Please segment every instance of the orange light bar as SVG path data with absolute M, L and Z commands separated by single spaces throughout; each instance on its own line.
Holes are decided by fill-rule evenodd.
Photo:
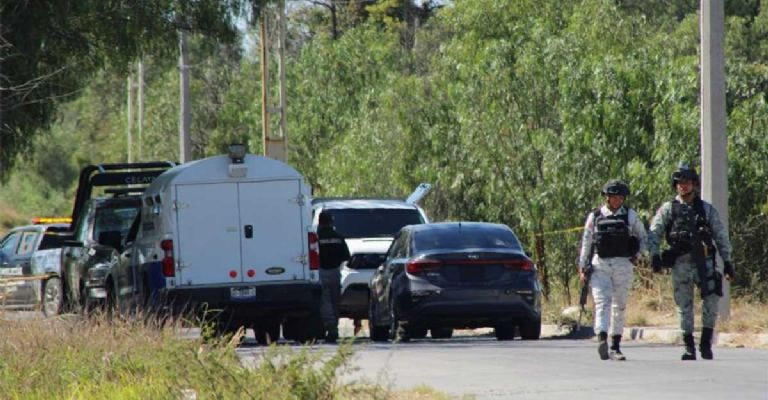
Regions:
M 47 224 L 62 223 L 66 223 L 71 224 L 72 221 L 71 217 L 36 217 L 32 219 L 32 224 Z

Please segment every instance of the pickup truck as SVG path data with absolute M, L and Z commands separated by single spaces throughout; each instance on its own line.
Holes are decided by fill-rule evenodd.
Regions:
M 141 194 L 149 183 L 166 170 L 174 166 L 172 162 L 149 162 L 149 163 L 89 165 L 81 171 L 72 217 L 72 225 L 73 239 L 65 242 L 61 253 L 66 301 L 72 309 L 88 311 L 95 307 L 105 305 L 107 299 L 105 285 L 108 272 L 118 261 L 124 240 L 133 222 L 141 209 Z M 102 194 L 93 197 L 94 188 L 104 189 Z
M 12 310 L 31 309 L 41 309 L 46 316 L 58 315 L 62 310 L 63 297 L 60 259 L 62 242 L 71 237 L 68 223 L 43 223 L 35 222 L 34 224 L 16 227 L 10 230 L 0 241 L 0 308 Z

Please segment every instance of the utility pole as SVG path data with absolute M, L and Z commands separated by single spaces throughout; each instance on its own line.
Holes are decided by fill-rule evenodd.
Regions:
M 701 124 L 700 128 L 701 142 L 702 198 L 710 202 L 717 209 L 726 231 L 729 225 L 727 165 L 727 150 L 725 96 L 726 92 L 725 77 L 725 66 L 723 45 L 724 39 L 724 9 L 723 0 L 700 0 L 701 74 Z M 724 280 L 722 297 L 719 304 L 719 316 L 721 320 L 728 320 L 730 316 L 730 284 Z M 723 265 L 722 259 L 718 256 L 719 265 Z
M 188 49 L 186 32 L 181 29 L 179 43 L 180 53 L 179 60 L 180 82 L 180 117 L 179 134 L 180 156 L 180 162 L 185 163 L 191 160 L 190 120 L 190 105 L 189 92 L 190 88 L 189 81 L 189 69 L 187 57 Z
M 127 78 L 127 129 L 126 133 L 127 137 L 127 162 L 129 163 L 133 162 L 132 152 L 133 140 L 132 136 L 133 126 L 133 102 L 132 98 L 133 90 L 133 82 L 132 75 L 130 72 Z
M 260 35 L 262 87 L 262 111 L 263 145 L 264 156 L 286 162 L 287 148 L 287 132 L 286 109 L 284 53 L 285 41 L 285 5 L 284 0 L 278 0 L 278 49 L 279 99 L 280 105 L 276 108 L 269 107 L 269 70 L 268 65 L 269 41 L 266 6 L 261 9 L 260 20 Z M 270 126 L 270 113 L 280 113 L 279 136 L 273 136 Z
M 144 68 L 143 61 L 139 59 L 138 66 L 137 78 L 138 82 L 137 94 L 138 110 L 137 109 L 138 117 L 138 160 L 143 162 L 143 154 L 142 150 L 143 144 L 143 134 L 144 112 L 144 94 L 143 90 L 144 84 Z

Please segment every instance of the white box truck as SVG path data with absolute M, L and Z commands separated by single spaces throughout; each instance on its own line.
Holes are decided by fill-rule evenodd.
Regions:
M 202 159 L 175 167 L 160 175 L 144 192 L 142 210 L 127 239 L 128 243 L 112 279 L 114 295 L 121 305 L 162 306 L 176 313 L 194 311 L 199 315 L 207 310 L 207 318 L 214 318 L 220 331 L 234 330 L 241 326 L 252 327 L 260 344 L 278 339 L 282 325 L 284 338 L 302 342 L 321 337 L 322 329 L 319 313 L 321 288 L 318 277 L 319 260 L 317 238 L 311 226 L 310 191 L 301 174 L 283 162 L 255 155 L 247 155 L 240 149 L 225 155 Z

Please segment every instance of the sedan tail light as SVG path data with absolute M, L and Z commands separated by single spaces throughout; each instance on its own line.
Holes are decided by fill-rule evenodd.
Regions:
M 420 274 L 428 272 L 433 272 L 439 270 L 443 263 L 437 260 L 423 258 L 410 261 L 406 265 L 406 271 L 410 274 Z
M 531 260 L 527 259 L 515 259 L 511 260 L 504 260 L 503 264 L 505 268 L 513 270 L 532 271 L 534 270 L 534 264 Z

